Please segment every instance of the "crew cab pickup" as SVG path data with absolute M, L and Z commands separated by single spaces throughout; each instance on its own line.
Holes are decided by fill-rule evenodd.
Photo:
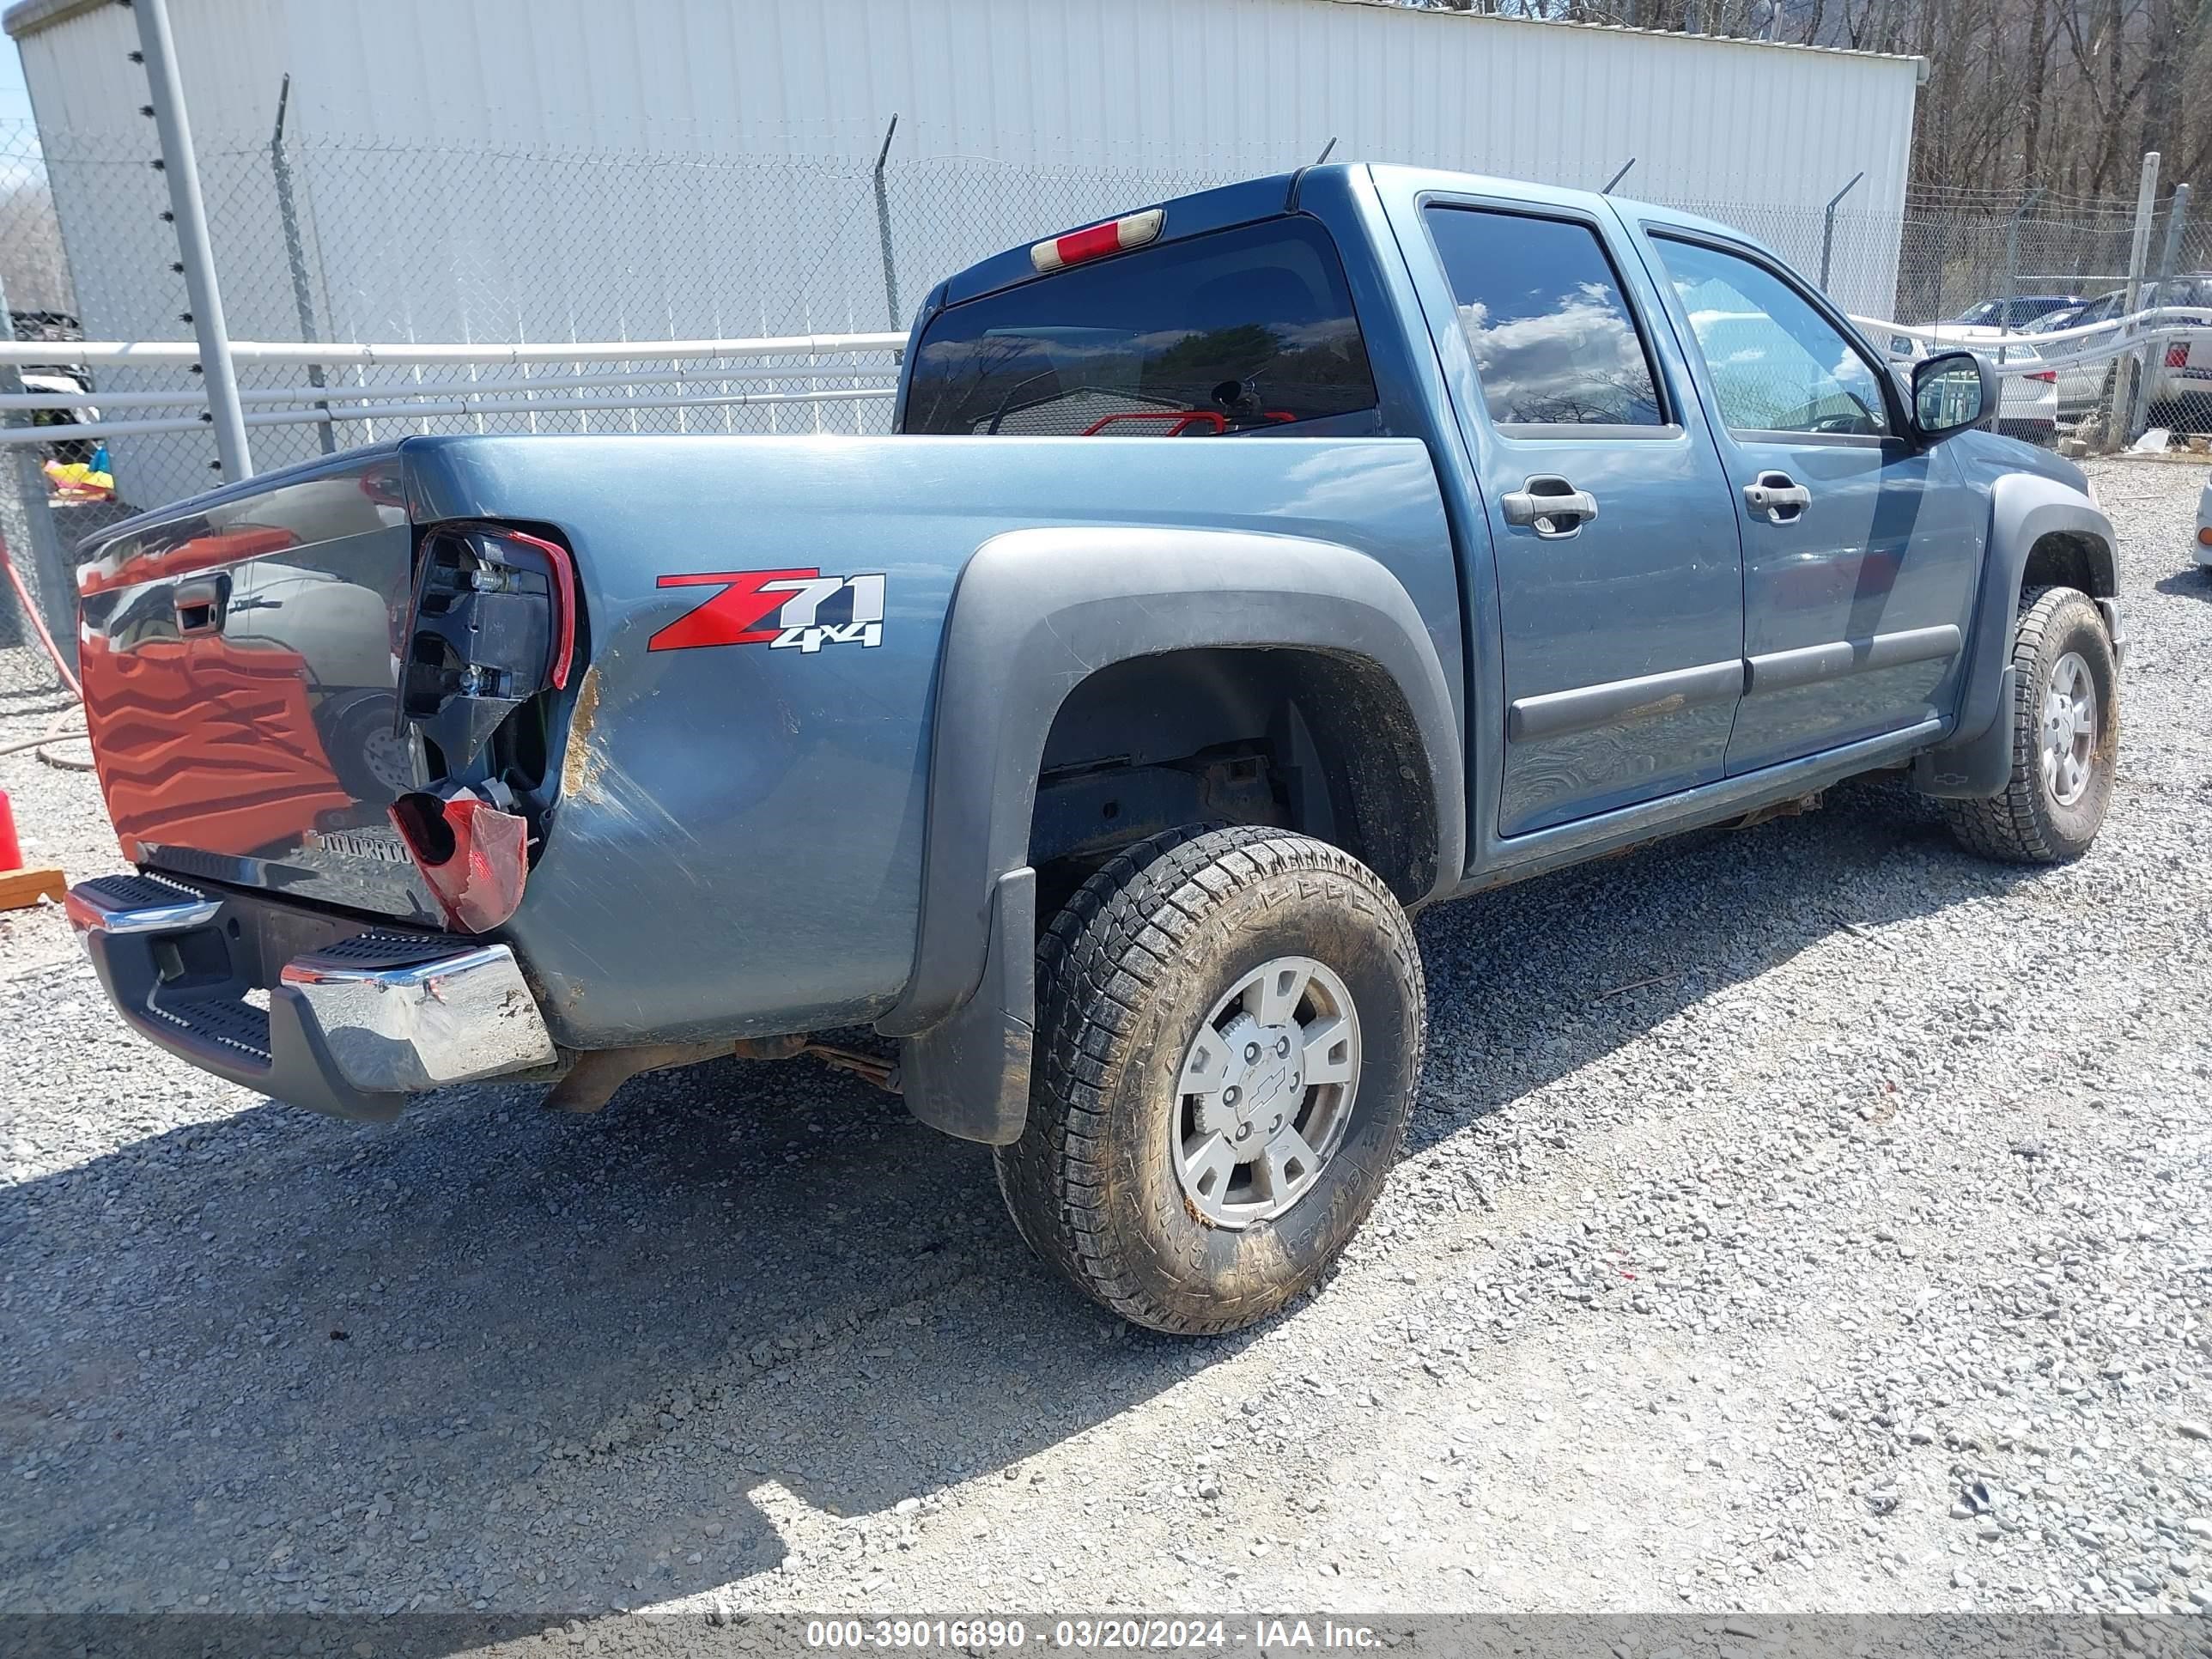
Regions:
M 1856 773 L 1907 767 L 1974 852 L 2026 862 L 2073 859 L 2090 847 L 2112 788 L 2121 636 L 2112 526 L 2071 464 L 1977 428 L 1999 413 L 1992 370 L 1965 351 L 1893 367 L 1829 301 L 1760 245 L 1720 225 L 1612 198 L 1401 167 L 1335 165 L 1196 194 L 987 258 L 930 293 L 907 345 L 890 436 L 415 436 L 251 480 L 114 527 L 81 551 L 82 681 L 106 799 L 133 873 L 82 883 L 69 907 L 123 1020 L 187 1061 L 283 1100 L 362 1119 L 390 1119 L 414 1093 L 479 1079 L 544 1079 L 553 1106 L 592 1109 L 633 1073 L 723 1054 L 824 1054 L 898 1087 L 921 1121 L 993 1147 L 1013 1218 L 1035 1249 L 1109 1309 L 1165 1331 L 1219 1332 L 1266 1316 L 1314 1283 L 1367 1212 L 1401 1145 L 1422 1058 L 1425 984 L 1409 915 L 1425 906 L 1809 794 Z

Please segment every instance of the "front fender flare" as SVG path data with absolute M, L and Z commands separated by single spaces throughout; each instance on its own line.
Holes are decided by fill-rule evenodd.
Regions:
M 1991 488 L 1991 521 L 1954 730 L 1942 745 L 1916 758 L 1912 780 L 1920 792 L 1939 797 L 1988 798 L 2002 793 L 2012 771 L 2012 722 L 2004 717 L 2010 702 L 2014 623 L 2028 560 L 2038 541 L 2054 532 L 2081 537 L 2091 544 L 2106 596 L 2113 592 L 2115 534 L 2108 517 L 2081 492 L 2062 482 L 2034 474 L 2015 473 L 2001 477 Z
M 1028 966 L 1006 958 L 1034 948 L 1034 882 L 1028 878 L 1028 845 L 1039 766 L 1054 719 L 1068 694 L 1094 672 L 1121 660 L 1186 648 L 1286 647 L 1320 650 L 1372 661 L 1406 697 L 1425 757 L 1437 823 L 1436 862 L 1425 897 L 1449 890 L 1462 874 L 1465 845 L 1464 767 L 1450 686 L 1416 606 L 1388 568 L 1358 550 L 1316 539 L 1237 531 L 1077 526 L 1010 531 L 984 544 L 964 567 L 952 599 L 939 664 L 931 743 L 919 937 L 913 970 L 901 1000 L 876 1023 L 880 1032 L 908 1038 L 905 1084 L 916 1115 L 959 1134 L 1009 1139 L 1010 1021 L 1030 1024 Z M 975 1121 L 975 1095 L 987 1078 L 998 1078 L 1000 1103 Z M 1021 1008 L 980 1009 L 984 1001 L 1023 1001 Z M 956 1085 L 967 1104 L 943 1100 Z

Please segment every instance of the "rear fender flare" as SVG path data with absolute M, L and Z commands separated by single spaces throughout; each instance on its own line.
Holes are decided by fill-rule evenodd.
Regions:
M 987 541 L 966 565 L 953 595 L 939 665 L 932 738 L 919 938 L 913 973 L 900 1002 L 877 1024 L 886 1035 L 913 1036 L 948 1018 L 983 982 L 1000 882 L 1025 867 L 1034 799 L 1045 743 L 1062 702 L 1087 676 L 1116 661 L 1186 648 L 1285 647 L 1322 650 L 1373 661 L 1405 696 L 1425 754 L 1437 823 L 1437 858 L 1426 898 L 1449 890 L 1461 876 L 1465 842 L 1464 769 L 1449 683 L 1418 610 L 1395 576 L 1375 558 L 1339 543 L 1249 532 L 1074 526 L 1012 531 Z

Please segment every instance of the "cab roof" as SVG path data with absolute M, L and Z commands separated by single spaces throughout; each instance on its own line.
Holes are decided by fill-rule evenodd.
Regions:
M 1316 180 L 1361 174 L 1389 191 L 1450 192 L 1597 214 L 1607 207 L 1629 221 L 1666 225 L 1759 246 L 1756 239 L 1733 227 L 1641 200 L 1509 179 L 1393 164 L 1339 163 L 1267 175 L 1161 201 L 1129 204 L 1119 211 L 1125 215 L 1161 208 L 1165 218 L 1153 247 L 1295 211 L 1300 191 Z M 1028 244 L 997 253 L 953 275 L 939 287 L 930 309 L 963 302 L 1041 278 Z M 1039 239 L 1046 242 L 1084 227 L 1078 226 Z

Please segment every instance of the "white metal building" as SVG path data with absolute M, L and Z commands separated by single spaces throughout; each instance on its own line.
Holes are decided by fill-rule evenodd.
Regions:
M 186 0 L 170 3 L 234 337 L 300 337 L 303 321 L 272 192 L 267 151 L 281 84 L 289 75 L 289 156 L 317 337 L 441 340 L 676 337 L 886 327 L 890 324 L 871 167 L 896 113 L 886 201 L 903 313 L 935 278 L 988 251 L 1189 187 L 1312 161 L 1333 137 L 1335 160 L 1397 160 L 1595 188 L 1635 157 L 1621 191 L 1735 219 L 1817 268 L 1820 206 L 1857 172 L 1852 255 L 1830 284 L 1851 309 L 1881 313 L 1891 304 L 1919 60 L 1709 38 L 1429 12 L 1360 0 Z M 21 0 L 4 16 L 21 50 L 87 332 L 106 338 L 183 337 L 163 201 L 130 10 L 101 0 Z M 289 432 L 256 438 L 262 465 L 289 457 Z

